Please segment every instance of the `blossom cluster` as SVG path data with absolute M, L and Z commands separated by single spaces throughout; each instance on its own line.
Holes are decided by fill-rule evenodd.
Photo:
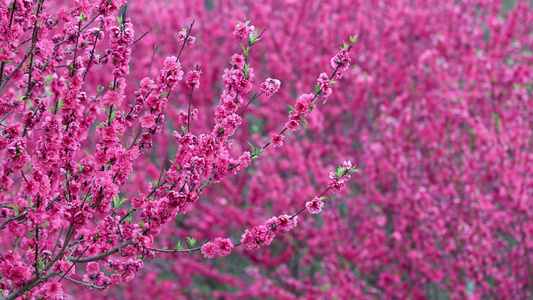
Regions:
M 267 78 L 249 101 L 244 100 L 254 88 L 254 79 L 258 76 L 252 67 L 251 49 L 262 37 L 248 21 L 237 23 L 233 32 L 239 39 L 239 50 L 231 56 L 231 65 L 223 71 L 219 102 L 214 111 L 214 125 L 209 129 L 202 125 L 207 118 L 198 109 L 203 98 L 195 96 L 207 87 L 200 84 L 202 69 L 183 63 L 184 47 L 195 45 L 196 37 L 191 35 L 194 23 L 177 34 L 179 52 L 158 57 L 156 46 L 145 69 L 139 69 L 134 58 L 136 45 L 142 44 L 146 33 L 137 37 L 131 10 L 123 0 L 79 2 L 71 9 L 59 9 L 53 16 L 45 1 L 11 1 L 8 11 L 2 11 L 0 20 L 3 33 L 0 45 L 4 50 L 0 58 L 0 126 L 0 211 L 2 236 L 0 240 L 0 291 L 7 300 L 33 295 L 59 299 L 65 298 L 68 290 L 108 290 L 110 286 L 129 282 L 160 252 L 201 251 L 206 257 L 227 256 L 235 245 L 228 239 L 218 238 L 197 249 L 158 249 L 153 246 L 166 236 L 166 230 L 194 208 L 207 186 L 249 167 L 271 143 L 248 151 L 243 149 L 237 130 L 245 121 L 243 112 L 252 110 L 252 102 L 264 95 L 269 98 L 280 92 L 281 80 Z M 281 215 L 270 219 L 264 224 L 245 231 L 241 243 L 251 250 L 270 243 L 276 233 L 285 233 L 295 227 L 298 216 Z M 153 154 L 167 148 L 172 149 L 154 176 Z M 298 114 L 308 113 L 312 102 L 320 93 L 307 95 L 306 109 L 298 107 Z M 283 144 L 285 128 L 271 144 L 277 147 Z M 188 101 L 179 102 L 186 93 Z
M 279 232 L 279 233 L 283 234 L 295 228 L 298 220 L 298 216 L 281 215 L 277 217 L 273 217 L 267 220 L 264 225 L 260 225 L 253 227 L 251 231 L 246 229 L 241 239 L 241 243 L 248 249 L 252 249 L 256 250 L 265 245 L 270 245 L 275 236 L 275 234 Z
M 219 237 L 217 238 L 216 238 L 214 242 L 209 242 L 204 244 L 201 248 L 202 253 L 203 253 L 206 258 L 213 258 L 215 254 L 218 255 L 222 256 L 226 256 L 230 254 L 231 250 L 234 246 L 230 239 L 224 239 Z
M 264 153 L 246 170 L 220 182 L 216 191 L 204 189 L 205 200 L 194 202 L 195 209 L 182 216 L 166 237 L 157 237 L 162 245 L 173 245 L 179 237 L 192 236 L 204 242 L 218 236 L 240 238 L 243 229 L 263 222 L 266 216 L 275 216 L 299 209 L 302 203 L 294 199 L 314 199 L 318 187 L 329 187 L 328 176 L 331 165 L 350 154 L 365 174 L 329 202 L 318 217 L 299 216 L 299 227 L 258 251 L 235 251 L 223 262 L 176 255 L 159 256 L 165 266 L 144 268 L 120 295 L 134 297 L 134 292 L 161 297 L 289 299 L 304 298 L 373 299 L 377 298 L 456 299 L 482 298 L 529 299 L 532 283 L 527 267 L 532 258 L 531 237 L 531 178 L 527 175 L 531 164 L 531 61 L 533 12 L 529 1 L 423 1 L 205 1 L 206 5 L 179 0 L 146 5 L 138 12 L 156 17 L 152 25 L 136 24 L 136 32 L 155 30 L 172 37 L 182 18 L 162 17 L 160 11 L 169 11 L 172 17 L 185 10 L 194 11 L 196 21 L 209 30 L 197 32 L 198 40 L 215 46 L 183 59 L 190 67 L 202 62 L 202 87 L 193 103 L 198 103 L 199 115 L 192 132 L 212 127 L 211 113 L 222 88 L 218 76 L 237 48 L 233 22 L 226 22 L 225 15 L 234 20 L 247 16 L 257 27 L 270 26 L 250 57 L 257 84 L 269 77 L 281 80 L 282 88 L 268 101 L 253 102 L 242 116 L 242 126 L 235 132 L 234 155 L 240 155 L 249 141 L 256 145 L 283 136 L 283 147 Z M 326 103 L 315 101 L 317 107 L 295 131 L 279 132 L 287 120 L 284 104 L 294 106 L 301 90 L 309 94 L 320 73 L 332 74 L 331 61 L 340 37 L 359 31 L 360 44 L 350 54 L 350 65 Z M 137 44 L 149 50 L 158 45 L 155 61 L 176 48 L 148 35 Z M 138 54 L 135 61 L 148 68 L 151 56 Z M 144 176 L 157 179 L 159 171 L 147 167 Z M 172 147 L 161 136 L 155 137 L 162 148 Z M 183 86 L 181 101 L 186 102 L 191 91 Z M 179 114 L 179 107 L 167 114 L 167 122 Z M 132 185 L 135 193 L 143 180 L 139 179 Z M 142 167 L 150 165 L 141 156 Z M 163 160 L 165 151 L 156 154 Z M 208 276 L 209 280 L 190 279 Z

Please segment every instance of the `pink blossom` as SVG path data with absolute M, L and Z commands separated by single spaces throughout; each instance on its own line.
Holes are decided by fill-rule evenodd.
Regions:
M 186 29 L 182 29 L 184 30 L 179 31 L 177 35 L 177 38 L 178 42 L 183 42 L 185 39 L 187 34 L 186 33 Z
M 317 214 L 321 212 L 324 204 L 322 200 L 320 198 L 316 197 L 312 200 L 307 202 L 306 205 L 306 206 L 308 210 L 311 214 Z
M 213 258 L 215 254 L 217 254 L 218 249 L 217 248 L 215 244 L 211 242 L 207 242 L 209 243 L 205 243 L 201 248 L 201 251 L 205 258 Z
M 332 81 L 331 81 L 326 73 L 321 73 L 318 79 L 317 78 L 317 83 L 322 93 L 322 98 L 324 105 L 326 102 L 328 97 L 331 95 L 332 91 L 331 84 L 332 86 Z
M 277 217 L 277 226 L 280 233 L 285 233 L 295 228 L 297 224 L 298 216 L 293 217 L 291 220 L 291 216 L 286 215 L 282 215 Z
M 39 185 L 35 180 L 31 178 L 27 182 L 23 182 L 22 184 L 25 194 L 29 196 L 34 196 L 38 194 L 39 190 Z
M 240 241 L 247 249 L 252 250 L 256 250 L 260 248 L 260 244 L 259 244 L 256 242 L 254 234 L 252 234 L 252 232 L 247 229 L 246 229 Z
M 191 87 L 193 86 L 197 88 L 199 88 L 200 84 L 200 74 L 201 74 L 199 70 L 193 70 L 189 71 L 186 82 L 187 86 Z
M 273 135 L 271 140 L 273 147 L 281 147 L 285 138 L 285 136 L 278 134 L 274 134 L 276 135 Z
M 186 29 L 184 29 L 179 32 L 178 31 L 177 38 L 178 42 L 184 42 L 187 35 Z M 187 46 L 193 46 L 196 39 L 195 37 L 191 36 L 189 36 L 186 42 Z
M 242 38 L 247 37 L 251 34 L 252 34 L 254 30 L 254 26 L 248 26 L 246 21 L 244 24 L 243 22 L 239 22 L 235 27 L 235 32 L 234 30 L 233 35 L 239 38 Z
M 187 46 L 193 46 L 196 40 L 196 37 L 190 36 L 189 37 L 187 40 Z
M 99 264 L 96 262 L 89 262 L 86 267 L 86 269 L 89 274 L 93 274 L 99 271 Z
M 147 114 L 139 119 L 140 122 L 142 127 L 145 128 L 149 128 L 154 126 L 155 124 L 156 116 L 151 114 Z
M 22 237 L 25 233 L 25 229 L 24 224 L 17 224 L 17 222 L 13 222 L 13 221 L 8 223 L 8 228 L 11 233 L 16 236 Z
M 63 290 L 61 284 L 58 282 L 53 282 L 45 284 L 44 288 L 46 291 L 46 295 L 52 298 L 54 298 L 57 296 L 58 296 L 63 293 Z
M 241 70 L 243 69 L 245 64 L 245 60 L 244 56 L 237 54 L 233 54 L 231 58 L 232 59 L 232 63 L 236 66 L 236 68 Z
M 246 150 L 239 158 L 239 164 L 245 168 L 249 166 L 251 162 L 251 157 L 249 152 L 247 151 Z
M 267 78 L 265 82 L 263 82 L 260 86 L 261 92 L 265 93 L 269 99 L 272 95 L 273 95 L 279 90 L 281 83 L 279 80 L 270 78 Z
M 294 131 L 298 130 L 299 126 L 299 122 L 294 120 L 291 120 L 285 124 L 285 127 L 291 131 Z
M 215 239 L 214 244 L 217 250 L 217 253 L 221 256 L 226 256 L 230 254 L 231 252 L 231 250 L 234 246 L 230 239 L 224 239 L 219 237 Z
M 143 205 L 145 203 L 146 199 L 145 195 L 142 192 L 138 197 L 133 197 L 131 200 L 133 209 L 140 209 Z
M 333 57 L 330 62 L 333 69 L 337 69 L 336 77 L 337 79 L 341 79 L 343 75 L 348 69 L 349 68 L 351 59 L 350 60 L 349 54 L 347 49 L 343 48 L 340 52 Z

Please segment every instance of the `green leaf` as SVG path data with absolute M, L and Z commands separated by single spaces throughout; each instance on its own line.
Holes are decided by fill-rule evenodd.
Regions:
M 145 229 L 145 225 L 143 221 L 144 220 L 140 220 L 140 223 L 139 223 L 143 229 Z
M 246 47 L 248 48 L 243 47 L 245 46 L 241 44 L 241 46 L 243 50 L 243 54 L 244 56 L 248 56 L 249 50 L 250 50 L 250 46 Z
M 255 153 L 255 148 L 252 144 L 252 143 L 248 141 L 248 145 L 249 144 L 251 148 L 253 153 Z
M 250 45 L 254 45 L 256 43 L 260 40 L 262 39 L 260 38 L 255 38 L 254 36 L 254 38 L 250 40 Z
M 337 179 L 343 175 L 345 171 L 345 168 L 341 166 L 338 166 L 337 172 L 335 174 Z
M 14 211 L 15 211 L 16 215 L 19 215 L 20 211 L 19 206 L 18 204 L 10 204 Z
M 344 49 L 348 49 L 348 47 L 349 47 L 347 43 L 343 41 L 344 47 Z
M 191 237 L 187 237 L 187 241 L 190 246 L 193 247 L 196 243 L 196 239 L 195 239 Z
M 184 248 L 181 246 L 181 242 L 179 240 L 176 246 L 176 250 L 178 250 L 178 251 Z
M 295 112 L 295 108 L 293 106 L 289 105 L 288 104 L 289 109 L 289 113 L 294 113 Z
M 116 109 L 114 109 L 111 114 L 111 119 L 110 117 L 111 121 L 114 120 L 115 116 L 116 118 Z
M 104 90 L 104 86 L 100 85 L 99 85 L 97 89 L 98 94 L 102 92 Z
M 315 85 L 314 87 L 315 93 L 319 93 L 321 89 L 318 85 Z
M 169 94 L 169 92 L 166 92 L 162 93 L 159 97 L 159 99 L 161 99 Z

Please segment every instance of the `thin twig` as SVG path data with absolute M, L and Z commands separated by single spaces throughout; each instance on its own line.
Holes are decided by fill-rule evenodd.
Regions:
M 154 56 L 156 51 L 157 45 L 154 45 L 154 48 L 153 53 L 151 59 L 151 61 L 149 69 L 148 77 L 150 77 L 152 67 L 154 59 Z
M 140 38 L 134 41 L 130 46 L 132 46 L 138 42 L 151 31 L 147 31 L 147 32 L 143 34 Z

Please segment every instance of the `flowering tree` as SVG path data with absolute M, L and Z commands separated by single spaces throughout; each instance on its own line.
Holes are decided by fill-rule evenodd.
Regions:
M 51 297 L 147 297 L 283 298 L 399 298 L 438 299 L 491 298 L 524 299 L 533 295 L 531 189 L 532 83 L 533 13 L 529 1 L 446 1 L 442 0 L 328 1 L 130 1 L 126 9 L 124 1 L 10 1 L 0 2 L 1 126 L 0 259 L 1 287 L 4 296 Z M 363 174 L 335 196 L 320 193 L 341 187 L 352 167 L 347 163 L 327 178 L 327 173 L 347 157 L 357 162 Z M 333 49 L 356 30 L 360 42 L 350 41 L 332 60 Z M 344 58 L 350 49 L 350 67 Z
M 71 10 L 59 9 L 56 14 L 47 14 L 45 0 L 32 1 L 5 1 L 2 19 L 3 29 L 1 73 L 0 80 L 2 127 L 1 207 L 4 220 L 0 227 L 3 231 L 0 267 L 2 293 L 5 299 L 26 298 L 65 298 L 62 282 L 71 282 L 87 290 L 107 290 L 110 285 L 131 281 L 147 260 L 152 259 L 159 253 L 189 253 L 201 250 L 205 257 L 227 256 L 235 246 L 243 245 L 251 251 L 270 244 L 276 234 L 283 234 L 296 227 L 299 214 L 306 209 L 313 214 L 321 212 L 326 191 L 340 192 L 355 169 L 349 161 L 330 174 L 329 187 L 320 195 L 309 201 L 300 211 L 269 218 L 265 223 L 246 230 L 237 244 L 222 236 L 195 248 L 196 238 L 187 237 L 190 248 L 184 249 L 179 243 L 174 249 L 153 247 L 164 226 L 180 214 L 184 215 L 200 197 L 207 186 L 248 167 L 269 146 L 282 147 L 286 133 L 297 131 L 306 117 L 316 109 L 315 100 L 320 97 L 324 104 L 332 92 L 333 79 L 340 79 L 350 66 L 349 53 L 355 42 L 355 36 L 331 60 L 331 73 L 320 73 L 314 93 L 302 95 L 290 110 L 288 120 L 282 129 L 261 147 L 253 147 L 235 157 L 230 152 L 235 141 L 232 137 L 242 123 L 242 115 L 250 104 L 263 96 L 270 98 L 280 89 L 281 81 L 267 78 L 247 103 L 244 97 L 253 90 L 254 69 L 248 59 L 252 48 L 262 37 L 247 20 L 238 23 L 233 32 L 239 49 L 231 57 L 231 67 L 224 69 L 220 99 L 214 113 L 214 127 L 204 133 L 193 134 L 194 124 L 200 114 L 193 104 L 194 89 L 199 89 L 202 71 L 197 65 L 189 70 L 185 82 L 189 97 L 187 110 L 180 110 L 173 122 L 165 123 L 167 107 L 178 84 L 185 77 L 180 58 L 186 46 L 193 46 L 196 39 L 192 34 L 194 22 L 175 35 L 181 47 L 177 55 L 166 57 L 160 70 L 152 76 L 153 55 L 147 73 L 133 92 L 128 92 L 127 76 L 133 47 L 144 35 L 136 40 L 132 22 L 123 1 L 80 2 Z M 157 180 L 143 179 L 146 192 L 126 184 L 131 174 L 136 175 L 134 161 L 149 162 L 148 154 L 153 147 L 160 153 L 164 148 L 154 147 L 154 137 L 169 132 L 162 129 L 167 126 L 177 128 L 166 138 L 174 141 L 173 159 L 165 159 Z M 74 275 L 83 265 L 86 273 L 77 280 Z M 92 75 L 108 69 L 110 77 Z M 107 80 L 108 88 L 96 83 Z

